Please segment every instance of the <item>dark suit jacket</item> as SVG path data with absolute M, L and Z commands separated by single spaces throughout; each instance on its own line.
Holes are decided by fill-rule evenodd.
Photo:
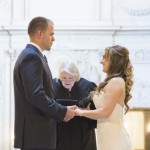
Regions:
M 54 149 L 56 146 L 56 121 L 62 121 L 66 113 L 67 108 L 59 104 L 53 99 L 54 95 L 51 72 L 48 65 L 43 56 L 35 46 L 28 44 L 24 50 L 22 51 L 17 60 L 14 69 L 14 85 L 15 107 L 15 135 L 14 148 L 45 148 Z

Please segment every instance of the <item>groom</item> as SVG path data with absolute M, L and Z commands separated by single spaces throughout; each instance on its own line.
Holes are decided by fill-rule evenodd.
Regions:
M 14 147 L 23 150 L 52 150 L 56 148 L 56 121 L 68 121 L 75 116 L 75 111 L 74 113 L 75 106 L 71 106 L 65 107 L 57 103 L 54 99 L 54 94 L 52 82 L 52 77 L 50 69 L 45 58 L 42 53 L 45 50 L 50 50 L 51 47 L 54 40 L 54 31 L 53 22 L 47 18 L 41 17 L 37 17 L 32 19 L 28 27 L 28 33 L 30 38 L 30 42 L 23 51 L 22 51 L 17 60 L 14 69 L 14 82 L 15 116 L 15 136 Z

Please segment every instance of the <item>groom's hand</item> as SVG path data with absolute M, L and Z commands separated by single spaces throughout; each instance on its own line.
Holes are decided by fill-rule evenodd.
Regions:
M 75 114 L 75 109 L 78 107 L 75 105 L 71 106 L 67 106 L 67 111 L 63 121 L 67 122 L 73 118 L 74 118 Z

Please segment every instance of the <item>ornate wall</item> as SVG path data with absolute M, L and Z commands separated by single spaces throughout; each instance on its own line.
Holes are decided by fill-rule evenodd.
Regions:
M 0 150 L 13 150 L 13 135 L 14 113 L 13 91 L 12 80 L 12 73 L 15 60 L 17 56 L 29 40 L 26 31 L 29 20 L 33 17 L 38 15 L 47 17 L 52 19 L 55 23 L 56 32 L 55 35 L 56 40 L 50 53 L 46 53 L 54 77 L 57 76 L 57 67 L 63 59 L 74 59 L 77 63 L 81 71 L 81 75 L 97 83 L 104 78 L 104 74 L 101 71 L 101 67 L 99 63 L 101 53 L 105 47 L 116 44 L 124 45 L 129 48 L 134 67 L 135 81 L 133 92 L 133 98 L 130 104 L 133 107 L 150 107 L 150 95 L 149 97 L 150 85 L 149 77 L 150 69 L 150 20 L 150 0 L 81 0 L 41 0 L 0 0 L 0 75 Z

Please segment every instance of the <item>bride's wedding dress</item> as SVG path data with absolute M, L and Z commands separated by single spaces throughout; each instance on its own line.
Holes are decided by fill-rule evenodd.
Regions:
M 97 136 L 97 150 L 131 150 L 131 143 L 128 135 L 124 126 L 123 120 L 124 114 L 122 106 L 118 103 L 117 103 L 115 107 L 115 108 L 112 113 L 108 118 L 102 119 L 98 119 L 97 122 L 97 128 L 96 132 Z M 104 96 L 105 93 L 101 91 L 99 94 L 95 94 L 93 100 L 96 108 L 103 107 L 104 103 L 105 105 L 106 100 Z

